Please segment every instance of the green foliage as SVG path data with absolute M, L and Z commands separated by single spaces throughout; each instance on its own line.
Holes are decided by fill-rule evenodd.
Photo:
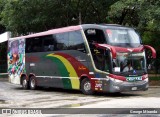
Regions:
M 119 1 L 115 3 L 115 4 L 111 6 L 111 10 L 109 12 L 109 16 L 114 22 L 115 23 L 136 27 L 143 31 L 148 30 L 156 31 L 160 31 L 160 26 L 159 28 L 158 24 L 160 20 L 160 1 L 156 0 L 119 0 Z
M 106 17 L 108 13 L 109 7 L 118 0 L 111 0 L 113 1 L 107 0 L 98 0 L 100 1 L 94 0 L 6 0 L 4 3 L 4 7 L 1 13 L 1 24 L 5 25 L 5 27 L 13 33 L 18 34 L 25 34 L 33 32 L 37 32 L 47 30 L 53 28 L 61 27 L 71 25 L 76 25 L 80 23 L 80 22 L 85 23 L 102 23 L 106 21 Z
M 5 3 L 3 0 L 0 0 L 0 22 L 2 18 L 1 14 L 2 9 L 3 10 Z M 5 28 L 1 23 L 0 26 L 0 34 L 5 32 Z
M 149 77 L 149 81 L 150 80 L 160 81 L 160 76 L 155 77 L 157 76 L 153 77 Z
M 153 46 L 156 50 L 157 54 L 157 58 L 155 62 L 155 64 L 156 70 L 160 69 L 160 29 L 160 24 L 159 26 L 160 20 L 160 1 L 158 0 L 120 0 L 111 6 L 111 10 L 109 12 L 109 16 L 113 23 L 116 23 L 133 27 L 136 27 L 139 31 L 142 38 L 143 43 L 146 44 Z
M 67 26 L 72 25 L 77 25 L 81 23 L 113 23 L 120 24 L 133 27 L 136 27 L 139 31 L 144 43 L 152 46 L 156 49 L 158 56 L 158 60 L 160 57 L 160 43 L 159 39 L 160 35 L 160 28 L 159 24 L 160 20 L 160 0 L 0 0 L 0 34 L 6 30 L 11 31 L 14 36 L 31 33 L 43 31 L 55 28 Z M 160 62 L 156 65 L 160 66 Z

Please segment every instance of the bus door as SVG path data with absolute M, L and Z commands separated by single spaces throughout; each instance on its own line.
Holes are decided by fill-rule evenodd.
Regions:
M 95 66 L 98 70 L 109 72 L 110 64 L 109 66 L 110 61 L 109 63 L 110 60 L 109 53 L 106 49 L 98 48 L 94 45 L 96 44 L 99 43 L 97 44 L 102 44 L 106 43 L 106 42 L 103 30 L 97 29 L 86 29 L 85 32 L 86 37 L 88 41 L 91 52 Z

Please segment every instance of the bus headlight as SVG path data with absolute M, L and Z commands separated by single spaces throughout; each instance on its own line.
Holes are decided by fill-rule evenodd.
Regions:
M 144 75 L 141 77 L 145 80 L 144 81 L 148 82 L 149 81 L 148 74 Z
M 122 83 L 124 81 L 116 79 L 110 77 L 110 81 L 111 80 L 114 82 L 118 83 Z
M 122 83 L 124 81 L 116 79 L 114 81 L 118 83 Z

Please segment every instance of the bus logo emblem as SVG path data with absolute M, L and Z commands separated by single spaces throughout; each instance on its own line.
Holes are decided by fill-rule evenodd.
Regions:
M 133 74 L 136 74 L 136 70 L 133 70 Z

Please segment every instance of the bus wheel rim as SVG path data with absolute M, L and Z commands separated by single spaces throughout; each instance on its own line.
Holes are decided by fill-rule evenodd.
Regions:
M 35 87 L 35 80 L 33 78 L 31 81 L 31 87 Z
M 26 79 L 24 79 L 23 82 L 23 87 L 26 87 L 27 83 Z
M 91 84 L 88 80 L 84 85 L 84 89 L 85 91 L 89 91 L 91 88 Z

